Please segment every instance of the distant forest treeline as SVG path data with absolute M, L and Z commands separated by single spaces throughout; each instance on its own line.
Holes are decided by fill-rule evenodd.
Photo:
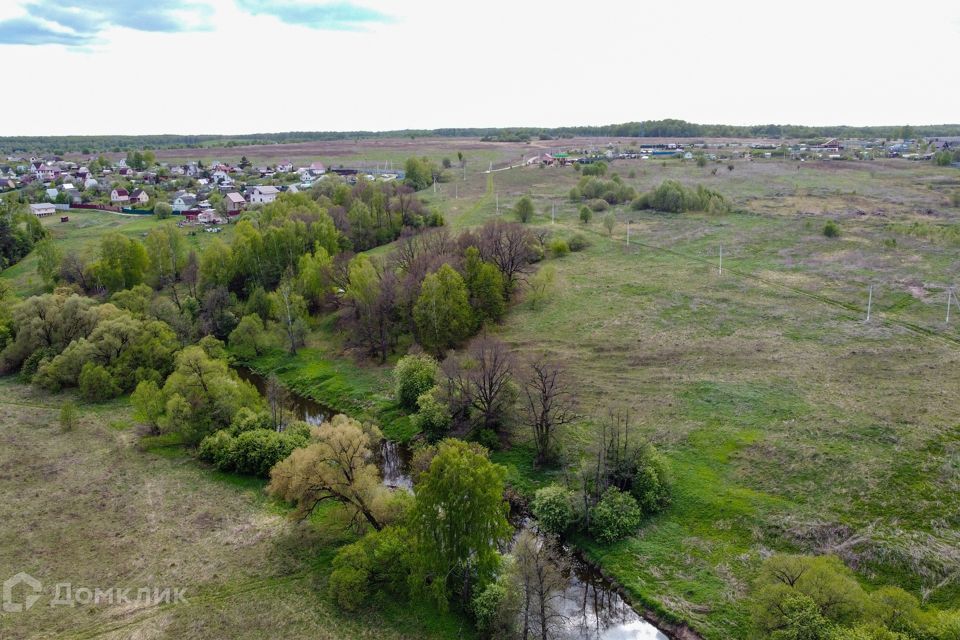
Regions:
M 673 119 L 660 120 L 593 126 L 561 127 L 450 128 L 428 130 L 400 130 L 376 132 L 372 131 L 259 133 L 234 135 L 38 136 L 0 137 L 0 152 L 7 154 L 19 153 L 92 154 L 104 152 L 122 152 L 139 149 L 193 148 L 294 143 L 337 140 L 420 137 L 473 137 L 491 141 L 519 141 L 580 136 L 708 138 L 727 137 L 733 138 L 778 137 L 796 138 L 855 137 L 893 139 L 917 136 L 960 136 L 960 124 L 862 127 L 840 126 L 763 125 L 741 126 L 714 124 L 699 124 Z

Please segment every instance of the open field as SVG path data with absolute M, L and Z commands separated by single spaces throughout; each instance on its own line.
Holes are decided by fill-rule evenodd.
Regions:
M 26 612 L 0 615 L 0 637 L 115 638 L 269 638 L 282 627 L 285 638 L 436 638 L 467 637 L 455 615 L 442 616 L 431 607 L 377 601 L 360 617 L 342 615 L 326 598 L 324 586 L 336 548 L 355 538 L 335 507 L 319 510 L 309 522 L 296 524 L 286 518 L 287 508 L 263 496 L 263 482 L 210 472 L 179 450 L 141 451 L 126 401 L 82 408 L 83 417 L 75 431 L 61 432 L 56 412 L 64 397 L 48 397 L 5 377 L 0 382 L 0 491 L 4 497 L 0 534 L 6 542 L 0 549 L 0 574 L 5 578 L 24 570 L 44 583 L 42 599 Z M 185 603 L 151 605 L 117 604 L 49 606 L 58 582 L 71 582 L 74 588 L 129 588 L 132 601 L 141 587 L 185 589 Z
M 583 226 L 565 195 L 578 177 L 572 169 L 522 169 L 494 174 L 492 187 L 504 209 L 524 193 L 533 195 L 541 224 L 549 224 L 549 207 L 557 205 L 556 234 L 584 233 L 593 244 L 588 250 L 554 260 L 561 282 L 550 302 L 535 311 L 523 303 L 509 315 L 499 334 L 522 353 L 545 351 L 562 361 L 575 378 L 585 411 L 598 422 L 611 410 L 629 411 L 632 423 L 670 454 L 677 482 L 675 504 L 628 542 L 590 552 L 642 602 L 683 617 L 708 638 L 743 637 L 749 624 L 743 600 L 759 560 L 773 549 L 840 554 L 868 584 L 896 583 L 936 603 L 954 605 L 960 600 L 960 499 L 960 411 L 955 392 L 960 386 L 960 318 L 945 326 L 946 287 L 956 282 L 960 258 L 950 232 L 960 215 L 943 193 L 958 184 L 959 173 L 903 162 L 797 165 L 774 162 L 737 162 L 734 171 L 648 161 L 615 163 L 611 169 L 642 190 L 669 178 L 706 184 L 726 195 L 740 212 L 717 216 L 616 210 L 619 223 L 610 239 L 598 221 Z M 493 200 L 487 192 L 470 203 L 454 201 L 453 225 L 475 224 L 495 213 Z M 948 232 L 924 237 L 900 231 L 915 222 Z M 872 323 L 864 324 L 867 284 L 876 285 Z M 827 219 L 840 222 L 841 238 L 830 241 L 820 233 Z M 724 247 L 724 274 L 717 274 L 719 245 Z M 625 221 L 631 220 L 631 246 L 625 244 Z M 589 437 L 582 433 L 568 436 L 572 442 Z

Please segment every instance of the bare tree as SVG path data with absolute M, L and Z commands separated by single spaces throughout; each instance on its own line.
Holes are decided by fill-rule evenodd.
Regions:
M 519 536 L 512 552 L 515 561 L 512 578 L 520 594 L 520 615 L 521 637 L 525 640 L 532 637 L 547 640 L 558 636 L 565 620 L 562 609 L 562 603 L 567 582 L 562 575 L 565 568 L 559 555 L 554 552 L 554 545 L 548 540 L 542 540 L 529 530 L 523 530 Z
M 496 219 L 489 221 L 479 230 L 479 250 L 483 259 L 494 263 L 502 273 L 507 283 L 508 288 L 512 290 L 523 277 L 534 257 L 533 248 L 537 240 L 523 224 Z
M 269 407 L 271 417 L 274 427 L 277 431 L 282 431 L 284 423 L 284 414 L 290 400 L 290 395 L 287 389 L 280 381 L 276 375 L 270 375 L 267 380 L 266 385 L 266 397 Z
M 575 399 L 564 369 L 543 359 L 539 358 L 529 363 L 525 383 L 523 387 L 526 424 L 532 429 L 537 452 L 536 464 L 541 465 L 547 462 L 554 453 L 558 430 L 565 425 L 575 421 L 578 417 L 573 408 Z
M 481 428 L 498 430 L 503 426 L 513 401 L 513 358 L 505 344 L 485 335 L 472 344 L 464 360 L 460 363 L 451 358 L 444 363 L 443 370 L 447 377 L 446 390 L 451 402 L 452 414 L 462 416 L 471 411 L 476 413 L 475 425 Z

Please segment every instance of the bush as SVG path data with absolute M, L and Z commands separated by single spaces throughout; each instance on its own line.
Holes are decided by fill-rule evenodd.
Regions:
M 576 186 L 570 189 L 568 196 L 571 202 L 579 202 L 582 198 L 581 192 Z
M 589 224 L 592 218 L 592 211 L 588 206 L 584 205 L 580 207 L 579 214 L 580 221 L 586 224 Z
M 534 214 L 534 204 L 528 196 L 523 196 L 518 202 L 515 208 L 515 212 L 519 221 L 522 223 L 526 223 L 530 221 Z
M 433 388 L 438 367 L 436 360 L 425 354 L 418 355 L 407 355 L 399 359 L 393 371 L 396 401 L 405 409 L 409 411 L 416 411 L 419 397 Z
M 273 466 L 290 455 L 294 449 L 308 445 L 308 430 L 300 428 L 291 428 L 281 433 L 271 429 L 255 429 L 242 432 L 235 437 L 226 430 L 221 430 L 203 439 L 200 444 L 198 454 L 201 459 L 212 463 L 220 470 L 234 472 L 261 477 L 268 477 Z
M 158 202 L 154 207 L 154 214 L 160 219 L 164 219 L 169 218 L 172 214 L 172 207 L 169 203 L 165 202 Z
M 557 258 L 566 256 L 570 252 L 570 248 L 566 240 L 559 238 L 554 238 L 549 245 L 551 253 Z
M 474 431 L 471 439 L 475 442 L 481 445 L 490 451 L 497 451 L 500 447 L 500 442 L 496 432 L 492 429 L 487 428 L 485 429 L 479 429 Z
M 101 365 L 88 362 L 83 366 L 78 380 L 80 391 L 84 398 L 93 402 L 102 402 L 118 396 L 121 390 L 109 372 Z
M 585 249 L 589 246 L 589 242 L 585 236 L 581 233 L 577 233 L 572 236 L 568 242 L 569 249 L 573 252 L 578 252 Z
M 601 198 L 597 198 L 590 201 L 588 205 L 592 211 L 596 212 L 600 212 L 605 211 L 609 208 L 609 203 L 605 200 Z
M 226 471 L 232 471 L 232 446 L 234 439 L 226 430 L 220 430 L 215 433 L 203 439 L 198 448 L 198 457 L 202 460 L 210 463 L 219 469 Z
M 612 213 L 610 213 L 605 216 L 603 220 L 603 224 L 608 233 L 611 237 L 616 225 L 616 216 Z
M 598 504 L 591 509 L 590 533 L 599 541 L 605 544 L 609 544 L 633 534 L 639 527 L 642 520 L 642 512 L 635 498 L 630 493 L 625 493 L 614 487 L 610 487 L 606 490 Z
M 273 421 L 268 412 L 255 410 L 248 407 L 242 407 L 237 412 L 232 420 L 228 431 L 230 435 L 237 436 L 244 432 L 261 429 L 262 430 L 272 430 L 274 427 Z
M 73 402 L 68 400 L 61 407 L 59 418 L 60 425 L 63 431 L 71 431 L 75 428 L 78 421 L 78 418 L 76 406 Z
M 510 591 L 502 579 L 497 581 L 489 583 L 476 593 L 471 603 L 471 608 L 476 624 L 477 629 L 485 638 L 497 638 L 512 637 L 513 619 L 509 612 Z
M 823 229 L 823 235 L 829 238 L 834 238 L 839 237 L 840 233 L 840 228 L 838 224 L 834 221 L 828 221 L 825 225 Z
M 341 548 L 332 561 L 333 569 L 330 575 L 328 585 L 331 594 L 338 606 L 347 611 L 356 611 L 367 597 L 369 593 L 371 570 L 371 562 L 361 541 Z
M 635 473 L 630 486 L 630 493 L 636 500 L 641 509 L 646 513 L 657 513 L 671 503 L 671 481 L 667 459 L 652 446 L 647 444 L 641 449 Z
M 448 406 L 436 398 L 434 389 L 420 395 L 417 400 L 418 410 L 411 418 L 411 422 L 417 430 L 425 434 L 431 442 L 437 441 L 445 436 L 450 427 L 452 419 Z
M 536 491 L 535 497 L 531 504 L 531 511 L 542 529 L 551 534 L 560 535 L 564 533 L 574 521 L 574 515 L 571 492 L 566 488 L 557 484 L 552 484 Z

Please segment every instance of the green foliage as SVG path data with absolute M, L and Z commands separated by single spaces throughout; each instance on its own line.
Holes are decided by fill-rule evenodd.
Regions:
M 61 406 L 59 414 L 59 421 L 62 431 L 72 431 L 77 425 L 79 418 L 76 406 L 74 402 L 67 400 Z
M 412 157 L 407 160 L 404 167 L 405 173 L 404 183 L 417 191 L 423 190 L 432 184 L 435 176 L 437 176 L 439 172 L 431 162 L 426 158 L 418 158 Z
M 531 221 L 535 212 L 532 200 L 527 196 L 523 196 L 517 203 L 515 206 L 514 211 L 520 223 L 527 223 Z
M 172 214 L 173 210 L 171 204 L 164 201 L 155 203 L 153 211 L 155 216 L 159 219 L 165 219 L 169 218 Z
M 647 442 L 640 448 L 636 461 L 636 468 L 630 486 L 630 492 L 636 500 L 641 509 L 647 514 L 659 512 L 670 504 L 672 482 L 667 459 Z
M 57 280 L 59 276 L 60 266 L 63 256 L 59 246 L 49 239 L 43 239 L 35 245 L 35 251 L 37 255 L 37 272 L 48 285 L 54 284 Z
M 438 367 L 436 360 L 425 354 L 406 355 L 397 362 L 393 372 L 395 397 L 397 401 L 401 406 L 409 411 L 415 411 L 418 406 L 418 398 L 432 389 L 435 384 Z
M 490 462 L 486 455 L 462 441 L 449 439 L 441 442 L 428 470 L 420 475 L 415 486 L 415 505 L 411 514 L 411 532 L 416 542 L 416 575 L 418 585 L 426 586 L 441 607 L 447 606 L 450 587 L 475 578 L 481 587 L 491 581 L 499 562 L 498 546 L 510 536 L 512 529 L 507 519 L 508 507 L 503 498 L 505 472 L 503 468 Z
M 470 247 L 465 251 L 464 270 L 464 278 L 468 291 L 470 303 L 479 325 L 488 322 L 498 322 L 506 312 L 506 284 L 502 273 L 493 263 L 482 261 L 477 247 Z
M 371 531 L 355 543 L 342 547 L 334 558 L 332 571 L 328 584 L 329 593 L 340 607 L 348 611 L 357 611 L 374 589 L 384 589 L 395 596 L 404 595 L 411 563 L 409 533 L 401 527 L 391 526 L 378 531 Z
M 99 259 L 88 267 L 90 271 L 90 279 L 107 290 L 113 292 L 122 290 L 133 286 L 143 281 L 145 272 L 150 262 L 145 248 L 143 244 L 118 232 L 113 232 L 106 235 L 101 241 Z
M 444 437 L 448 432 L 452 422 L 449 406 L 444 402 L 437 398 L 436 390 L 432 389 L 418 396 L 417 402 L 418 410 L 411 418 L 412 423 L 416 430 L 424 434 L 430 442 L 434 442 Z
M 263 354 L 267 347 L 267 334 L 264 328 L 263 320 L 257 315 L 245 315 L 229 336 L 229 344 L 234 354 L 242 360 L 248 361 Z
M 285 459 L 297 448 L 306 446 L 309 439 L 309 427 L 302 423 L 288 427 L 284 432 L 260 428 L 244 430 L 232 436 L 228 430 L 221 430 L 202 439 L 197 453 L 201 459 L 212 463 L 221 470 L 262 477 L 269 477 L 270 470 L 279 462 Z
M 488 584 L 475 594 L 470 604 L 470 609 L 475 621 L 478 631 L 486 638 L 506 638 L 513 637 L 516 624 L 513 614 L 513 601 L 518 597 L 509 581 L 504 577 Z
M 606 200 L 599 198 L 591 200 L 587 203 L 590 209 L 594 212 L 600 212 L 605 211 L 609 208 L 609 204 Z
M 628 493 L 623 492 L 615 487 L 610 487 L 604 493 L 597 505 L 592 508 L 590 514 L 590 533 L 599 541 L 605 544 L 610 544 L 635 533 L 639 527 L 643 517 L 643 513 L 635 498 Z
M 470 335 L 474 322 L 473 313 L 469 303 L 466 286 L 462 276 L 448 264 L 443 264 L 437 271 L 427 275 L 422 284 L 421 292 L 412 311 L 420 343 L 428 350 L 440 357 L 448 349 L 455 347 Z
M 607 231 L 608 235 L 612 236 L 614 230 L 616 225 L 616 216 L 612 213 L 608 213 L 603 219 L 603 225 Z
M 547 264 L 540 268 L 529 280 L 528 285 L 527 299 L 532 307 L 537 308 L 547 301 L 553 294 L 556 288 L 557 278 L 557 273 L 555 268 L 552 264 Z
M 570 189 L 568 196 L 571 202 L 578 202 L 582 199 L 582 195 L 580 191 L 576 186 Z
M 591 209 L 586 205 L 582 205 L 579 210 L 579 218 L 584 224 L 588 224 L 591 222 L 593 213 Z
M 122 391 L 109 372 L 101 365 L 88 362 L 83 365 L 78 379 L 80 391 L 84 398 L 92 402 L 102 402 L 114 398 Z
M 144 380 L 139 383 L 130 398 L 134 411 L 134 417 L 150 426 L 152 431 L 159 431 L 160 421 L 164 412 L 166 400 L 161 390 L 153 380 Z
M 729 211 L 729 205 L 724 197 L 719 193 L 701 185 L 691 189 L 674 180 L 664 180 L 654 191 L 642 194 L 634 200 L 631 206 L 634 210 L 649 209 L 674 213 L 693 211 L 712 213 L 723 213 Z
M 581 171 L 582 175 L 587 176 L 605 176 L 608 167 L 606 163 L 602 161 L 592 163 L 586 164 L 582 166 Z
M 590 244 L 586 236 L 581 233 L 576 233 L 569 239 L 568 244 L 570 251 L 575 252 L 581 251 L 587 248 Z
M 552 254 L 555 258 L 560 258 L 569 254 L 570 248 L 566 240 L 562 238 L 555 238 L 550 241 L 549 247 Z
M 563 535 L 572 524 L 575 518 L 572 493 L 564 486 L 557 484 L 551 484 L 536 491 L 535 497 L 531 503 L 531 511 L 538 522 L 539 527 L 549 533 L 556 535 Z
M 782 615 L 782 624 L 770 633 L 771 640 L 831 640 L 832 634 L 832 626 L 821 614 L 815 602 L 808 596 L 801 594 L 789 594 L 779 605 Z
M 840 227 L 836 222 L 831 220 L 826 223 L 823 229 L 823 235 L 828 238 L 834 238 L 839 237 L 840 233 Z

